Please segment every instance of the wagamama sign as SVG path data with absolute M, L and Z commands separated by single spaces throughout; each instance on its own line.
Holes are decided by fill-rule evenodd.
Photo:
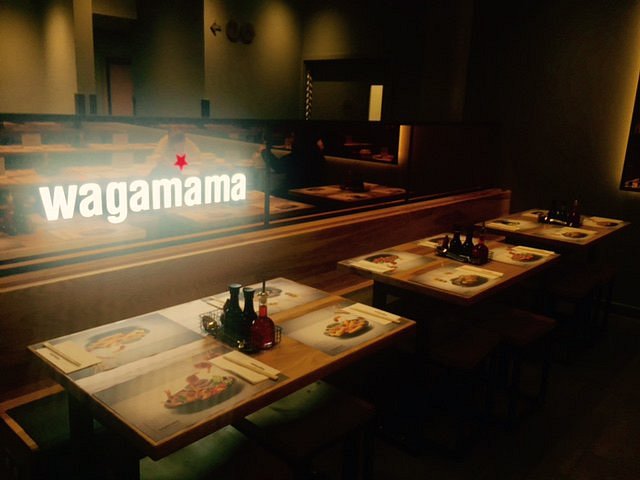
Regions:
M 43 186 L 38 189 L 47 220 L 72 219 L 76 212 L 81 216 L 86 218 L 106 215 L 106 219 L 112 224 L 124 223 L 130 212 L 135 213 L 180 207 L 191 207 L 216 203 L 241 201 L 246 199 L 246 176 L 240 172 L 230 176 L 226 174 L 206 176 L 202 178 L 194 176 L 146 180 L 140 179 L 129 182 L 121 181 L 108 183 L 104 188 L 97 183 L 74 184 L 63 186 Z

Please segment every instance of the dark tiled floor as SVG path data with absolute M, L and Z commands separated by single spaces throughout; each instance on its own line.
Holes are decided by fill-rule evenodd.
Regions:
M 412 455 L 381 439 L 377 440 L 375 465 L 376 479 L 415 479 L 420 478 L 458 480 L 482 479 L 529 480 L 590 480 L 602 479 L 623 480 L 640 479 L 640 319 L 611 316 L 608 335 L 600 337 L 595 345 L 579 352 L 567 362 L 555 361 L 552 368 L 549 394 L 545 408 L 525 418 L 517 430 L 510 432 L 498 427 L 492 427 L 479 437 L 470 453 L 461 460 L 453 460 L 428 448 L 418 455 Z

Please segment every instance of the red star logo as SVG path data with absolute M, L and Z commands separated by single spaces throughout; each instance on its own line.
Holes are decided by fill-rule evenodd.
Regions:
M 177 154 L 176 157 L 177 161 L 173 164 L 176 166 L 182 171 L 187 164 L 188 166 L 188 162 L 186 160 L 186 154 L 182 155 Z

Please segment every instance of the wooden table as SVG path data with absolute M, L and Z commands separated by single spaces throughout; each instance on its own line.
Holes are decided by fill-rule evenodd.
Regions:
M 548 210 L 540 209 L 531 209 L 488 220 L 484 224 L 487 230 L 505 235 L 509 241 L 518 242 L 543 248 L 550 248 L 560 252 L 575 252 L 592 250 L 604 240 L 610 237 L 627 227 L 630 223 L 622 220 L 586 215 L 582 216 L 583 224 L 579 228 L 575 228 L 537 222 L 539 213 L 546 214 Z
M 304 201 L 312 203 L 335 206 L 353 206 L 384 201 L 398 200 L 404 198 L 406 194 L 406 190 L 402 188 L 385 186 L 372 183 L 364 182 L 364 191 L 358 192 L 344 189 L 339 185 L 330 185 L 299 188 L 289 190 L 289 194 Z
M 349 306 L 353 302 L 283 278 L 268 280 L 270 315 L 283 329 L 282 341 L 272 349 L 255 354 L 254 358 L 280 371 L 278 379 L 253 384 L 208 363 L 231 348 L 200 331 L 200 315 L 212 311 L 228 295 L 224 292 L 219 294 L 52 340 L 51 344 L 58 345 L 69 342 L 100 357 L 100 364 L 68 374 L 51 360 L 43 344 L 31 345 L 30 349 L 48 368 L 53 377 L 69 391 L 71 410 L 70 427 L 81 461 L 92 431 L 92 417 L 119 433 L 129 454 L 121 469 L 131 476 L 138 475 L 138 461 L 141 455 L 159 459 L 359 359 L 412 332 L 415 326 L 413 321 L 399 317 L 396 323 L 381 324 L 375 317 L 365 315 L 370 325 L 360 336 L 344 339 L 323 335 L 324 327 L 333 320 L 337 310 Z M 184 387 L 193 374 L 205 378 L 214 375 L 235 376 L 234 390 L 223 398 L 218 396 L 212 401 L 189 404 L 181 411 L 165 407 L 167 391 L 174 392 Z M 128 342 L 121 340 L 122 335 L 133 335 Z
M 445 234 L 441 234 L 424 239 L 406 243 L 338 262 L 338 268 L 351 271 L 374 280 L 374 306 L 382 309 L 386 305 L 387 295 L 395 293 L 402 295 L 410 292 L 460 306 L 468 306 L 473 305 L 537 273 L 558 261 L 560 255 L 550 252 L 543 255 L 532 253 L 531 261 L 514 261 L 513 245 L 495 240 L 490 240 L 486 242 L 493 256 L 492 260 L 478 268 L 492 272 L 496 275 L 488 275 L 489 272 L 473 271 L 473 266 L 436 255 L 436 239 Z M 388 271 L 377 270 L 376 265 L 393 268 Z M 479 278 L 462 277 L 466 275 L 475 276 Z

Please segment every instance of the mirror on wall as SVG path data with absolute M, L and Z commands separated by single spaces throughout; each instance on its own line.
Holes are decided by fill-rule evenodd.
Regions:
M 640 192 L 640 91 L 637 91 L 634 106 L 631 125 L 628 138 L 626 153 L 620 187 L 623 190 Z

